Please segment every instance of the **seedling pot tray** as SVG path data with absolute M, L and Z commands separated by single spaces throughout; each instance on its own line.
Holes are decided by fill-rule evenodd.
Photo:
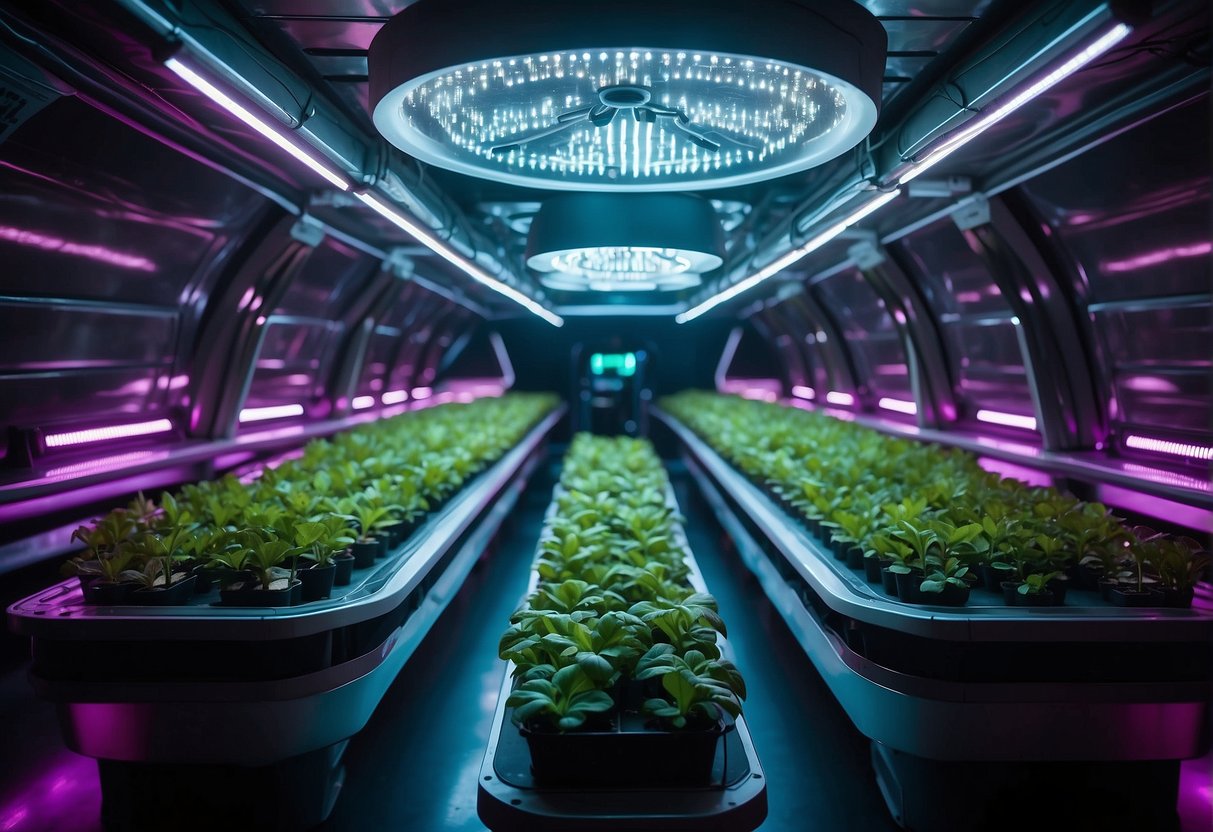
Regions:
M 306 602 L 318 600 L 329 597 L 333 586 L 337 568 L 336 563 L 331 563 L 325 566 L 317 566 L 299 571 L 297 575 L 301 583 L 302 600 Z
M 152 606 L 171 606 L 183 604 L 194 592 L 196 576 L 192 574 L 173 583 L 170 587 L 162 589 L 138 588 L 131 592 L 127 599 L 127 603 Z
M 292 606 L 301 602 L 302 596 L 301 583 L 297 578 L 288 589 L 275 590 L 255 589 L 220 589 L 221 603 L 226 606 L 242 606 L 273 607 Z
M 107 583 L 94 580 L 87 583 L 81 581 L 81 587 L 85 602 L 91 605 L 113 605 L 127 603 L 130 595 L 137 586 L 132 583 Z
M 732 726 L 718 723 L 707 728 L 670 731 L 646 729 L 642 715 L 625 713 L 616 719 L 610 731 L 578 731 L 561 733 L 519 728 L 530 751 L 532 772 L 536 785 L 541 787 L 589 789 L 705 787 L 711 784 L 713 764 L 719 740 Z

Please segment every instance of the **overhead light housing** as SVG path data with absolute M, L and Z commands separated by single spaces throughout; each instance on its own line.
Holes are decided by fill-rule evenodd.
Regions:
M 723 235 L 715 210 L 708 201 L 686 194 L 619 194 L 585 193 L 556 195 L 545 202 L 531 223 L 526 254 L 528 266 L 542 274 L 541 282 L 548 287 L 572 291 L 666 291 L 699 285 L 701 275 L 722 265 Z
M 506 6 L 487 0 L 418 0 L 382 27 L 369 51 L 370 100 L 375 125 L 390 142 L 418 159 L 465 174 L 526 186 L 568 190 L 654 191 L 728 187 L 778 177 L 819 165 L 852 148 L 870 133 L 877 119 L 887 44 L 885 29 L 873 15 L 852 0 L 820 0 L 806 5 L 785 0 L 683 0 L 571 3 L 564 0 L 519 0 Z

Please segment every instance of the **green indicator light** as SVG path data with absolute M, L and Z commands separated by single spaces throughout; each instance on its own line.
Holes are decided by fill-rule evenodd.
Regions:
M 637 358 L 633 352 L 619 354 L 604 354 L 598 353 L 592 354 L 590 361 L 591 373 L 595 375 L 605 375 L 609 371 L 621 377 L 630 377 L 634 375 L 637 367 Z

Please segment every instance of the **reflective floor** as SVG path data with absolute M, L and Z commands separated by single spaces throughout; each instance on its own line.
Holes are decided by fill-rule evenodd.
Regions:
M 496 659 L 497 640 L 506 619 L 523 595 L 543 513 L 550 497 L 551 478 L 537 477 L 519 504 L 496 547 L 478 567 L 388 693 L 367 728 L 348 746 L 346 786 L 324 830 L 423 830 L 427 832 L 484 830 L 476 815 L 476 778 L 489 733 L 504 664 Z M 762 830 L 893 830 L 869 768 L 867 742 L 855 731 L 756 584 L 720 539 L 716 525 L 693 496 L 690 482 L 676 480 L 692 547 L 711 590 L 716 594 L 749 687 L 747 720 L 768 778 L 769 817 Z M 0 679 L 0 718 L 4 727 L 0 757 L 0 831 L 97 832 L 100 801 L 94 764 L 63 749 L 51 706 L 34 700 L 20 662 L 9 661 Z M 1181 808 L 1185 831 L 1213 829 L 1209 812 L 1213 795 L 1206 760 L 1186 764 Z

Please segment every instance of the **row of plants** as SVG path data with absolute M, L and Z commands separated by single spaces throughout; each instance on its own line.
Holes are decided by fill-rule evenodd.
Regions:
M 660 405 L 692 430 L 746 476 L 806 523 L 810 532 L 824 540 L 838 558 L 895 597 L 910 603 L 956 606 L 967 603 L 971 587 L 981 584 L 1015 606 L 1051 606 L 1066 603 L 1067 591 L 1100 592 L 1107 601 L 1126 606 L 1190 606 L 1195 585 L 1206 575 L 1210 560 L 1203 546 L 1192 538 L 1162 534 L 1144 526 L 1129 526 L 1100 503 L 1083 501 L 1052 488 L 1033 487 L 983 470 L 973 454 L 897 437 L 811 411 L 699 391 L 689 391 L 664 399 Z
M 735 664 L 722 657 L 716 636 L 726 634 L 715 599 L 692 585 L 685 540 L 662 463 L 647 440 L 578 435 L 571 442 L 538 548 L 536 589 L 513 615 L 499 645 L 499 656 L 513 663 L 513 685 L 507 704 L 530 748 L 534 774 L 540 784 L 597 787 L 636 785 L 698 785 L 710 780 L 717 742 L 739 712 L 747 691 Z
M 349 585 L 355 570 L 372 567 L 469 481 L 513 446 L 558 403 L 553 395 L 515 394 L 464 404 L 448 404 L 364 425 L 328 439 L 309 442 L 298 455 L 246 482 L 232 475 L 185 486 L 176 494 L 165 492 L 155 501 L 142 496 L 77 529 L 72 537 L 86 547 L 64 565 L 63 574 L 79 577 L 86 603 L 176 605 L 218 589 L 220 604 L 283 607 L 330 596 L 334 585 Z

